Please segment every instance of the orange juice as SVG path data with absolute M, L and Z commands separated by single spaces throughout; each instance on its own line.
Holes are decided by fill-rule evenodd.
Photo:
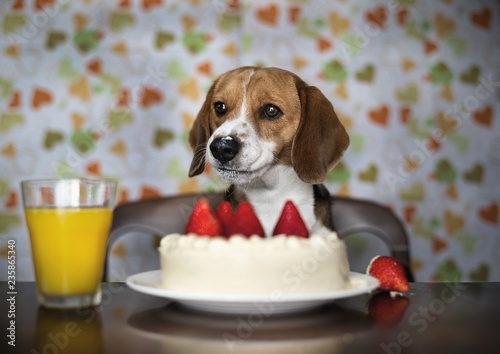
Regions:
M 99 286 L 102 274 L 105 256 L 108 234 L 112 219 L 112 209 L 99 207 L 85 208 L 71 208 L 25 208 L 26 219 L 30 234 L 31 243 L 35 272 L 39 291 L 44 294 L 54 296 L 78 295 L 95 293 Z

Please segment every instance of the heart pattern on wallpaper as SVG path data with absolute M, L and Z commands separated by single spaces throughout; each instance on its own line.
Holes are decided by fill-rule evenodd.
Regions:
M 277 5 L 273 4 L 270 5 L 266 7 L 258 8 L 257 9 L 257 19 L 264 24 L 272 26 L 276 26 L 278 21 L 279 11 Z
M 492 203 L 488 205 L 479 209 L 478 214 L 480 218 L 481 219 L 489 223 L 497 225 L 499 221 L 499 205 L 496 203 Z
M 445 232 L 446 230 L 447 235 L 452 235 L 463 229 L 465 225 L 465 219 L 463 215 L 459 215 L 448 209 L 447 208 L 444 212 L 443 217 Z
M 386 105 L 382 105 L 381 107 L 369 110 L 368 114 L 369 120 L 377 125 L 384 127 L 388 127 L 387 126 L 389 122 L 389 107 Z
M 488 8 L 484 8 L 484 9 L 477 11 L 471 13 L 470 16 L 471 22 L 474 24 L 478 27 L 486 30 L 490 29 L 491 25 L 491 21 L 492 15 L 491 10 Z
M 487 106 L 482 109 L 479 109 L 473 112 L 473 120 L 480 125 L 484 127 L 489 128 L 492 126 L 493 120 L 493 110 L 491 106 Z
M 337 12 L 336 11 L 332 11 L 328 16 L 328 24 L 331 31 L 331 32 L 335 38 L 336 37 L 350 29 L 351 24 L 349 18 L 343 16 Z
M 59 176 L 107 176 L 119 179 L 121 201 L 171 193 L 212 190 L 221 187 L 208 167 L 201 178 L 185 178 L 192 155 L 189 148 L 189 131 L 208 89 L 220 73 L 236 65 L 279 66 L 294 72 L 311 85 L 317 86 L 332 103 L 352 142 L 344 158 L 327 176 L 327 185 L 335 195 L 376 198 L 399 216 L 421 248 L 430 252 L 413 254 L 412 262 L 418 280 L 461 278 L 463 280 L 499 279 L 494 254 L 500 254 L 500 242 L 496 242 L 500 221 L 499 203 L 495 198 L 495 168 L 500 166 L 500 145 L 497 117 L 500 111 L 500 93 L 478 85 L 499 79 L 495 59 L 499 53 L 495 5 L 485 2 L 475 6 L 471 1 L 440 1 L 439 6 L 429 7 L 418 0 L 393 9 L 387 4 L 345 0 L 340 2 L 322 1 L 319 7 L 314 1 L 216 1 L 210 6 L 201 0 L 190 0 L 179 4 L 168 0 L 118 0 L 106 7 L 105 14 L 98 0 L 77 0 L 57 5 L 57 0 L 13 0 L 5 8 L 0 21 L 0 62 L 6 65 L 0 74 L 0 156 L 8 170 L 14 172 L 3 178 L 7 186 L 0 191 L 0 214 L 20 214 L 16 175 L 37 175 L 51 172 Z M 65 157 L 65 148 L 83 156 L 79 164 L 73 164 Z M 9 232 L 22 233 L 23 224 L 10 226 L 0 221 L 0 228 L 9 227 Z M 489 97 L 471 101 L 476 88 Z M 20 240 L 20 257 L 30 248 Z M 497 252 L 488 252 L 487 246 L 497 244 Z M 42 27 L 42 18 L 50 17 Z M 478 43 L 486 43 L 487 52 Z M 126 241 L 122 250 L 130 250 Z M 153 92 L 144 92 L 144 85 Z

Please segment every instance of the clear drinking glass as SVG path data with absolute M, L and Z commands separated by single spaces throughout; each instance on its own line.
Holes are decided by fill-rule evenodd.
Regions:
M 51 308 L 80 308 L 98 305 L 101 300 L 100 284 L 105 260 L 108 235 L 112 220 L 112 215 L 116 194 L 116 182 L 112 180 L 75 178 L 67 179 L 29 180 L 21 182 L 26 221 L 29 231 L 39 301 L 41 305 Z

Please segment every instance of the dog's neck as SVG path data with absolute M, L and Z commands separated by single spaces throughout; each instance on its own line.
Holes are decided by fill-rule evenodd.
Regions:
M 248 201 L 254 206 L 255 211 L 261 222 L 267 236 L 271 236 L 276 223 L 287 200 L 292 200 L 297 207 L 305 223 L 309 230 L 315 230 L 318 226 L 314 211 L 314 194 L 312 185 L 304 182 L 299 178 L 291 166 L 279 165 L 274 165 L 264 175 L 248 184 L 234 186 L 239 193 L 243 193 Z

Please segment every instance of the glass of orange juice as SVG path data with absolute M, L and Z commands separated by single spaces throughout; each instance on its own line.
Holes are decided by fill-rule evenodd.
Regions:
M 51 308 L 80 308 L 98 305 L 101 300 L 100 284 L 105 260 L 108 235 L 112 220 L 112 214 L 116 193 L 116 182 L 112 180 L 75 178 L 67 179 L 29 180 L 21 182 L 26 221 L 29 232 L 39 301 L 41 305 Z

